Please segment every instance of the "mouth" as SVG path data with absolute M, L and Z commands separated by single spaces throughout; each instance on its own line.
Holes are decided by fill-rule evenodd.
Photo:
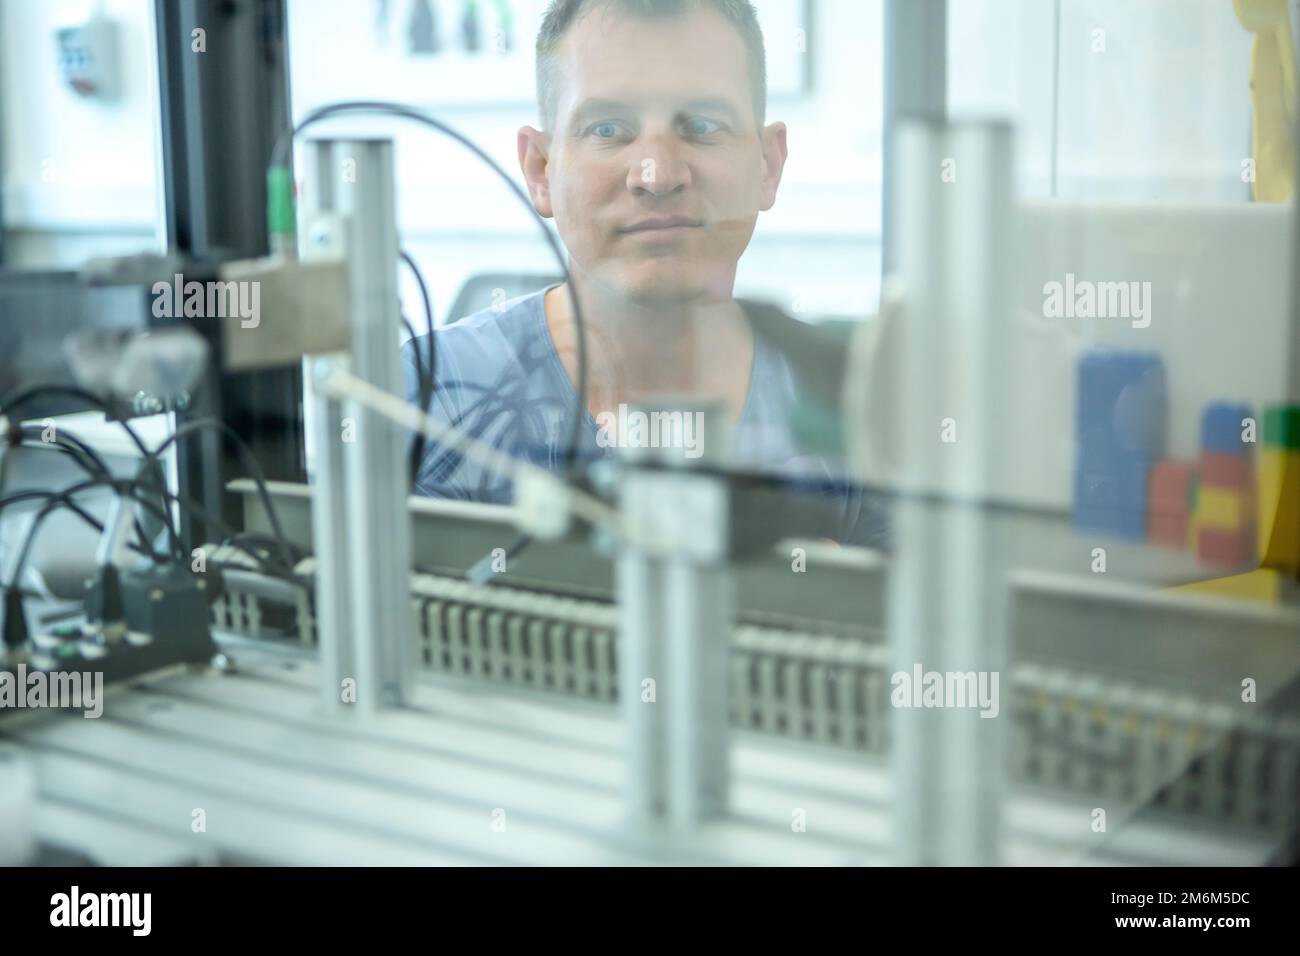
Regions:
M 699 220 L 681 216 L 646 218 L 620 230 L 620 234 L 650 239 L 661 238 L 674 238 L 683 236 L 702 227 L 703 223 Z

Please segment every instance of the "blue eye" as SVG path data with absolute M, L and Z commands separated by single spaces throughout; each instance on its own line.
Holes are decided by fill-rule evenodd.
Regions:
M 683 121 L 682 128 L 687 135 L 696 136 L 705 136 L 715 134 L 723 128 L 721 123 L 702 117 L 691 117 Z
M 612 122 L 603 122 L 590 127 L 590 132 L 598 138 L 607 139 L 618 137 L 620 130 L 619 124 Z

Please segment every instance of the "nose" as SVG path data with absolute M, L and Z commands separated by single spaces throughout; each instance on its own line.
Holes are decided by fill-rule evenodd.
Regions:
M 670 134 L 644 138 L 644 147 L 634 153 L 635 159 L 629 167 L 627 185 L 631 192 L 659 198 L 682 190 L 691 184 L 691 172 L 677 137 Z

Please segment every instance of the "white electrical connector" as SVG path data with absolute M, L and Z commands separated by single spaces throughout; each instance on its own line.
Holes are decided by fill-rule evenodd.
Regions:
M 555 540 L 563 536 L 569 528 L 571 512 L 569 488 L 565 482 L 551 473 L 533 468 L 521 468 L 516 472 L 514 482 L 514 503 L 516 511 L 516 523 L 520 530 L 542 540 Z

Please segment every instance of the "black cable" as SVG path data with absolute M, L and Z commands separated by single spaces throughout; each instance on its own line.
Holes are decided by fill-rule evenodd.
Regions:
M 285 165 L 291 143 L 303 130 L 325 118 L 343 113 L 368 112 L 392 115 L 412 120 L 426 125 L 458 142 L 494 171 L 534 218 L 559 266 L 570 294 L 573 305 L 577 351 L 576 411 L 565 456 L 565 469 L 571 481 L 577 478 L 577 459 L 587 398 L 587 347 L 585 322 L 577 293 L 567 263 L 556 239 L 527 196 L 508 173 L 476 144 L 451 127 L 415 108 L 385 101 L 347 101 L 323 106 L 311 111 L 294 127 L 282 131 L 274 146 L 271 162 L 272 167 Z
M 430 373 L 425 367 L 419 353 L 415 331 L 409 320 L 403 317 L 402 322 L 410 340 L 416 356 L 417 389 L 421 402 L 421 407 L 427 411 L 431 394 Z M 423 457 L 425 446 L 425 436 L 421 430 L 415 432 L 409 459 L 410 483 L 413 489 L 418 479 L 419 466 Z
M 26 489 L 0 498 L 0 510 L 9 505 L 28 500 L 40 499 L 47 500 L 61 498 L 61 492 L 44 489 Z M 105 526 L 78 504 L 70 499 L 61 500 L 61 504 L 69 509 L 98 532 L 103 532 Z M 140 544 L 129 544 L 128 547 L 148 557 L 156 563 L 161 563 L 166 556 L 157 552 L 147 541 Z
M 405 249 L 398 251 L 402 261 L 408 266 L 416 281 L 420 293 L 426 321 L 426 331 L 429 343 L 427 366 L 429 373 L 431 388 L 436 385 L 434 339 L 435 325 L 431 297 L 424 277 L 413 257 Z
M 107 420 L 114 422 L 124 430 L 144 458 L 150 458 L 149 450 L 139 435 L 129 423 L 118 416 L 118 409 L 107 399 L 78 386 L 60 383 L 45 383 L 26 387 L 5 397 L 0 403 L 0 416 L 10 416 L 13 410 L 33 399 L 46 396 L 59 395 L 73 398 L 91 405 L 103 412 Z M 102 461 L 87 444 L 76 438 L 75 443 L 102 466 Z M 8 472 L 7 455 L 6 462 L 0 469 L 0 492 L 4 487 Z M 169 516 L 165 516 L 164 523 L 170 532 L 175 533 Z M 21 422 L 13 424 L 14 430 L 21 435 Z M 144 538 L 144 532 L 137 522 L 137 532 Z M 55 426 L 56 439 L 63 430 Z
M 292 573 L 278 574 L 268 570 L 265 563 L 267 559 L 241 544 L 227 540 L 224 544 L 228 544 L 247 555 L 259 564 L 260 573 L 274 580 L 285 582 L 310 593 L 312 589 L 310 584 L 300 579 Z M 61 493 L 42 489 L 29 489 L 0 498 L 0 510 L 9 504 L 37 498 L 50 499 L 61 498 Z M 60 502 L 98 532 L 103 533 L 104 525 L 74 501 L 67 499 Z M 143 546 L 139 544 L 128 544 L 129 548 L 159 564 L 167 557 L 158 553 L 146 542 Z M 253 569 L 231 562 L 214 560 L 206 562 L 206 566 L 254 573 Z M 15 584 L 14 588 L 25 597 L 43 598 L 47 595 L 27 591 Z M 271 542 L 274 546 L 274 539 L 267 538 Z M 217 524 L 219 520 L 211 522 Z
M 279 560 L 270 554 L 278 547 L 278 543 L 273 536 L 247 531 L 235 531 L 226 536 L 220 544 L 227 545 L 233 545 L 248 554 L 256 555 L 251 549 L 256 546 L 268 552 L 267 557 L 261 560 Z M 305 556 L 300 549 L 295 547 L 293 555 L 295 562 L 299 561 Z
M 31 386 L 5 397 L 0 403 L 0 416 L 9 415 L 13 409 L 35 398 L 51 395 L 63 395 L 88 403 L 104 412 L 107 418 L 122 426 L 145 461 L 156 461 L 165 449 L 180 438 L 202 428 L 215 428 L 231 439 L 243 462 L 256 484 L 269 520 L 277 537 L 280 540 L 286 567 L 292 567 L 291 552 L 268 491 L 264 473 L 245 442 L 226 424 L 216 419 L 198 419 L 183 426 L 166 439 L 156 448 L 150 451 L 138 434 L 127 422 L 117 417 L 117 411 L 109 401 L 85 389 L 71 385 L 50 383 Z M 163 523 L 175 542 L 179 540 L 169 513 L 155 506 L 153 510 L 160 512 Z M 154 491 L 173 498 L 168 492 L 150 484 Z M 0 478 L 4 477 L 5 468 L 0 468 Z
M 287 567 L 292 565 L 288 544 L 266 486 L 266 479 L 259 464 L 242 438 L 226 424 L 214 418 L 198 419 L 181 427 L 151 451 L 129 424 L 115 417 L 117 412 L 108 401 L 82 388 L 60 384 L 33 385 L 7 397 L 0 404 L 0 415 L 8 415 L 12 409 L 34 398 L 52 394 L 60 394 L 76 398 L 96 406 L 125 430 L 146 461 L 156 462 L 166 448 L 184 436 L 204 428 L 214 428 L 228 437 L 234 445 L 243 463 L 257 485 L 260 496 L 276 535 L 281 540 Z M 164 510 L 163 521 L 172 537 L 178 537 L 170 516 Z M 152 488 L 167 496 L 165 489 Z M 90 447 L 81 442 L 84 448 Z
M 119 480 L 126 486 L 137 488 L 159 495 L 197 517 L 227 537 L 227 542 L 242 537 L 256 537 L 252 532 L 240 532 L 187 496 L 173 493 L 150 482 L 124 478 Z M 71 448 L 63 445 L 76 446 L 92 463 L 86 470 L 93 477 L 112 477 L 107 465 L 94 449 L 73 433 L 65 429 L 57 431 L 54 447 L 73 455 Z M 32 490 L 15 493 L 0 500 L 0 510 L 8 503 L 39 497 L 44 498 L 58 497 L 58 493 L 46 490 Z M 104 527 L 69 499 L 63 503 L 101 532 Z M 140 553 L 157 554 L 137 520 L 137 530 L 142 548 L 133 548 Z M 165 512 L 165 525 L 174 539 L 180 539 L 169 512 Z M 250 550 L 236 545 L 265 568 L 266 558 Z M 286 541 L 288 552 L 296 562 L 298 557 L 293 551 L 292 544 Z M 25 426 L 24 431 L 39 431 L 41 426 Z M 164 446 L 150 453 L 152 457 L 157 456 Z M 41 447 L 49 447 L 50 443 L 43 442 Z M 292 572 L 292 564 L 286 567 Z
M 515 182 L 488 154 L 461 133 L 417 109 L 395 103 L 380 101 L 351 101 L 325 105 L 313 110 L 295 126 L 282 132 L 277 140 L 272 153 L 271 166 L 285 167 L 289 148 L 293 140 L 307 127 L 330 116 L 348 112 L 375 112 L 407 118 L 426 125 L 458 142 L 494 171 L 536 221 L 550 250 L 555 258 L 569 291 L 573 307 L 577 353 L 577 378 L 573 422 L 564 457 L 564 469 L 569 481 L 576 484 L 579 479 L 578 455 L 586 409 L 588 383 L 586 326 L 578 294 L 559 244 L 526 195 Z M 525 534 L 513 545 L 520 551 L 527 547 L 532 538 Z
M 198 518 L 224 536 L 218 546 L 229 546 L 245 554 L 258 564 L 260 570 L 268 576 L 296 581 L 294 574 L 294 565 L 285 565 L 270 554 L 261 554 L 241 542 L 246 539 L 265 546 L 268 552 L 274 550 L 279 544 L 275 538 L 245 531 L 239 531 L 188 497 L 164 491 L 166 497 L 188 513 Z M 299 556 L 294 554 L 295 565 Z
M 428 347 L 422 363 L 416 337 L 412 334 L 411 339 L 417 362 L 417 368 L 423 373 L 418 375 L 421 410 L 427 412 L 436 384 L 436 357 L 432 303 L 424 277 L 414 260 L 405 250 L 400 250 L 399 254 L 414 276 L 420 293 L 425 315 Z M 423 431 L 416 430 L 412 444 L 410 470 L 410 482 L 413 489 L 416 484 L 426 444 L 426 438 Z M 407 322 L 408 330 L 413 331 Z
M 69 501 L 72 495 L 97 487 L 110 486 L 120 494 L 131 492 L 132 480 L 106 477 L 88 479 L 69 487 L 53 495 L 38 513 L 20 551 L 13 570 L 8 588 L 13 589 L 19 581 L 26 562 L 45 517 L 52 513 L 59 504 Z M 166 524 L 165 512 L 155 502 L 132 492 L 132 497 L 142 506 L 161 515 Z M 177 560 L 183 560 L 183 547 L 178 537 L 170 533 L 172 530 L 168 524 L 169 535 L 176 550 L 174 554 Z
M 183 427 L 151 451 L 129 425 L 114 418 L 109 403 L 82 389 L 61 385 L 44 385 L 31 387 L 6 399 L 2 407 L 9 411 L 36 397 L 53 393 L 68 394 L 100 407 L 108 417 L 122 425 L 144 457 L 145 466 L 156 461 L 171 443 L 201 428 L 216 428 L 232 439 L 257 485 L 283 554 L 282 574 L 273 573 L 268 567 L 269 555 L 260 554 L 237 541 L 241 534 L 188 498 L 172 493 L 150 480 L 114 478 L 105 462 L 93 447 L 66 429 L 56 428 L 54 442 L 42 442 L 43 447 L 53 446 L 74 459 L 92 478 L 61 492 L 33 489 L 0 498 L 0 509 L 12 503 L 40 498 L 46 502 L 34 521 L 16 563 L 10 586 L 16 588 L 42 520 L 59 506 L 66 507 L 102 534 L 104 526 L 74 501 L 71 496 L 98 486 L 111 486 L 120 494 L 127 494 L 161 519 L 175 549 L 174 559 L 184 564 L 183 548 L 170 511 L 145 495 L 159 495 L 179 505 L 227 535 L 226 543 L 249 555 L 266 574 L 305 587 L 293 574 L 295 560 L 290 543 L 284 535 L 266 485 L 265 477 L 243 440 L 227 426 L 215 419 L 199 420 Z M 140 544 L 127 546 L 159 563 L 165 558 L 154 548 L 137 517 L 134 523 Z M 7 440 L 43 437 L 40 425 L 14 425 Z M 8 454 L 0 468 L 0 491 L 9 468 Z
M 21 426 L 21 433 L 24 443 L 21 447 L 52 447 L 70 457 L 91 477 L 111 476 L 112 472 L 97 451 L 74 433 L 62 428 L 56 428 L 53 442 L 46 442 L 42 436 L 43 428 L 38 425 Z M 142 545 L 149 542 L 149 537 L 137 516 L 134 521 L 134 529 Z M 175 526 L 169 519 L 166 525 L 174 532 Z M 0 481 L 0 489 L 4 485 Z M 39 438 L 39 444 L 34 443 Z
M 271 580 L 291 585 L 311 595 L 313 591 L 313 585 L 294 576 L 271 574 L 263 568 L 260 572 L 248 567 L 233 562 L 217 561 L 209 561 L 208 566 L 217 568 L 223 571 L 233 571 L 256 576 L 259 573 Z
M 423 396 L 426 391 L 428 380 L 428 371 L 421 360 L 418 349 L 415 345 L 417 334 L 412 324 L 406 317 L 402 316 L 401 321 L 416 354 L 416 372 L 419 393 Z
M 274 535 L 279 542 L 286 567 L 293 567 L 292 554 L 288 539 L 284 532 L 267 487 L 267 481 L 261 467 L 242 438 L 227 424 L 215 418 L 208 417 L 191 421 L 180 427 L 154 449 L 150 456 L 156 458 L 170 445 L 189 435 L 204 429 L 214 429 L 231 440 L 243 464 L 256 486 Z
M 249 532 L 238 532 L 196 503 L 181 495 L 176 495 L 164 490 L 165 496 L 227 536 L 224 543 L 248 555 L 267 576 L 304 586 L 295 576 L 292 565 L 281 569 L 279 574 L 267 565 L 271 557 L 262 555 L 240 542 L 241 537 L 274 547 L 275 539 Z M 70 495 L 90 488 L 90 483 L 81 487 L 58 492 L 41 489 L 26 489 L 0 498 L 0 509 L 25 500 L 44 499 L 52 504 L 50 510 L 55 506 L 65 506 L 101 534 L 105 526 L 71 499 Z M 162 563 L 167 556 L 156 551 L 146 540 L 141 545 L 131 544 L 127 546 L 157 563 Z M 131 479 L 110 479 L 101 484 L 111 484 L 127 489 L 138 483 Z M 172 539 L 178 550 L 171 558 L 184 564 L 183 548 L 177 536 Z M 159 510 L 155 502 L 145 501 L 146 506 Z M 29 539 L 35 535 L 35 524 L 29 534 Z M 153 492 L 154 488 L 145 488 L 144 492 Z M 10 587 L 17 586 L 16 578 Z M 45 515 L 38 515 L 39 522 Z
M 548 361 L 545 355 L 533 355 L 526 352 L 518 357 L 518 364 L 523 370 L 521 375 L 513 363 L 505 368 L 496 382 L 490 385 L 462 382 L 446 385 L 441 395 L 453 391 L 472 391 L 483 393 L 468 405 L 457 412 L 445 405 L 449 423 L 462 434 L 439 446 L 441 457 L 435 461 L 432 471 L 437 472 L 440 464 L 450 456 L 458 456 L 465 439 L 471 430 L 485 435 L 497 417 L 504 412 L 512 412 L 518 417 L 524 404 L 518 395 L 525 390 L 539 363 Z M 536 407 L 522 409 L 525 416 L 530 410 L 540 415 L 543 406 L 563 403 L 557 399 L 533 403 Z M 508 423 L 501 438 L 515 432 Z M 463 426 L 476 412 L 478 417 L 467 427 Z
M 251 532 L 239 531 L 228 524 L 220 517 L 213 514 L 193 500 L 186 496 L 164 492 L 167 498 L 191 515 L 209 525 L 224 537 L 219 545 L 229 545 L 246 554 L 255 561 L 268 575 L 273 573 L 267 569 L 270 562 L 277 560 L 268 555 L 263 555 L 240 543 L 243 538 L 264 540 L 271 542 L 269 550 L 279 546 L 275 538 L 257 535 Z M 285 573 L 293 574 L 293 565 L 284 565 L 281 560 L 277 566 Z M 295 563 L 298 556 L 294 555 Z
M 42 438 L 43 427 L 34 424 L 21 426 L 22 447 L 53 447 L 72 458 L 89 475 L 111 474 L 107 464 L 94 448 L 76 436 L 61 429 L 56 429 L 53 441 L 47 442 Z
M 238 543 L 239 538 L 259 539 L 259 543 L 271 542 L 274 547 L 274 538 L 238 531 L 188 497 L 151 486 L 147 486 L 135 479 L 116 479 L 125 485 L 143 486 L 146 491 L 159 494 L 211 526 L 226 537 L 222 544 L 230 544 L 247 554 L 264 568 L 269 559 Z M 9 504 L 39 498 L 43 499 L 58 498 L 61 493 L 44 489 L 28 489 L 0 498 L 0 511 Z M 74 502 L 69 499 L 61 502 L 98 531 L 102 532 L 104 525 Z M 158 553 L 146 536 L 141 538 L 140 546 L 131 545 L 132 549 L 155 558 Z
M 136 431 L 125 421 L 118 417 L 118 410 L 106 399 L 80 387 L 62 384 L 51 383 L 31 386 L 5 397 L 0 403 L 0 416 L 9 416 L 13 409 L 35 398 L 50 395 L 62 395 L 80 400 L 91 404 L 103 412 L 109 420 L 119 424 L 126 432 L 143 456 L 148 457 L 149 451 Z

